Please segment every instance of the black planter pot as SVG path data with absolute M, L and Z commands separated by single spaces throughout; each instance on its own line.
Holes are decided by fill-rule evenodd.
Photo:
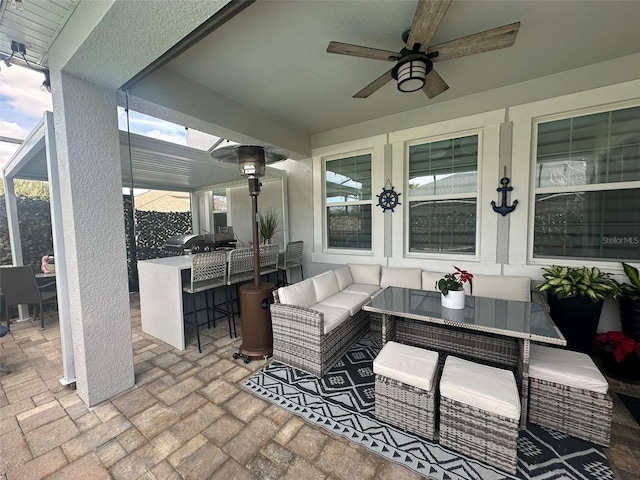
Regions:
M 619 303 L 620 309 L 620 315 L 623 333 L 630 338 L 640 342 L 640 301 L 633 301 L 627 298 L 622 298 Z
M 603 351 L 601 354 L 602 364 L 604 369 L 609 376 L 623 380 L 640 381 L 640 356 L 633 354 L 627 355 L 621 362 L 617 362 L 614 356 L 613 352 L 607 352 Z
M 591 353 L 593 349 L 594 340 L 602 308 L 604 302 L 600 301 L 595 303 L 586 297 L 575 297 L 559 299 L 554 295 L 549 292 L 548 297 L 551 317 L 564 336 L 567 341 L 567 348 L 584 353 Z

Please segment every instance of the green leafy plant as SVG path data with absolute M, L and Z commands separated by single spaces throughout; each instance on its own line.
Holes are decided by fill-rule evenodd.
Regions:
M 463 290 L 463 284 L 468 282 L 472 290 L 472 281 L 473 275 L 466 271 L 454 266 L 456 270 L 455 272 L 446 274 L 445 276 L 436 282 L 436 287 L 445 297 L 449 291 L 458 291 Z
M 619 283 L 614 281 L 619 291 L 619 295 L 634 302 L 640 300 L 640 277 L 638 269 L 626 263 L 622 262 L 623 269 L 628 278 L 630 283 Z
M 607 273 L 603 272 L 596 267 L 572 267 L 552 265 L 553 266 L 543 268 L 545 281 L 536 287 L 539 292 L 549 292 L 556 296 L 558 299 L 576 297 L 586 297 L 595 303 L 603 300 L 608 297 L 617 297 L 619 290 L 616 284 Z
M 263 212 L 258 214 L 258 227 L 263 243 L 267 243 L 273 236 L 276 233 L 278 224 L 279 217 L 277 212 L 274 208 L 269 208 Z

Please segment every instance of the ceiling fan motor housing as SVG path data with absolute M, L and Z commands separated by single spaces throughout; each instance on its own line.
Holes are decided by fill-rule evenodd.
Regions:
M 403 50 L 403 55 L 398 61 L 391 73 L 393 78 L 397 80 L 397 87 L 400 92 L 413 92 L 421 89 L 425 83 L 426 75 L 432 70 L 433 66 L 432 62 L 425 53 Z

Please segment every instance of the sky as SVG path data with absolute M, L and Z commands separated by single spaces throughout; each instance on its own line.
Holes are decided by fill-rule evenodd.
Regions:
M 44 78 L 44 74 L 16 65 L 7 68 L 3 61 L 0 65 L 0 136 L 24 140 L 31 131 L 43 117 L 43 113 L 48 110 L 52 112 L 52 93 L 42 91 L 40 87 Z M 130 128 L 132 132 L 175 143 L 186 145 L 186 129 L 182 126 L 151 117 L 132 111 L 130 115 Z M 7 163 L 19 145 L 0 141 L 0 168 Z M 118 115 L 119 129 L 127 130 L 126 114 L 123 108 L 118 108 Z
M 0 136 L 23 140 L 43 117 L 43 113 L 47 110 L 52 110 L 51 93 L 41 91 L 40 87 L 44 79 L 44 74 L 15 65 L 9 68 L 2 62 L 0 66 Z M 19 145 L 4 142 L 0 142 L 0 168 L 7 163 Z

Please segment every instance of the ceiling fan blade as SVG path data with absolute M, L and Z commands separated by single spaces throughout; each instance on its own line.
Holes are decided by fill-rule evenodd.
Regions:
M 412 51 L 415 44 L 420 44 L 419 52 L 424 52 L 429 46 L 431 41 L 442 21 L 449 7 L 452 0 L 419 0 L 411 27 L 407 43 L 407 48 Z
M 400 54 L 396 52 L 361 46 L 357 45 L 331 41 L 328 46 L 326 51 L 332 53 L 379 60 L 390 61 L 395 61 L 400 58 Z
M 509 47 L 513 45 L 520 27 L 520 22 L 514 23 L 456 39 L 451 41 L 429 47 L 427 53 L 439 52 L 436 57 L 430 58 L 434 62 L 443 61 L 466 56 L 490 51 Z
M 426 78 L 426 82 L 422 89 L 425 94 L 431 99 L 447 90 L 449 87 L 447 84 L 434 69 L 430 71 Z
M 354 95 L 353 98 L 366 98 L 376 91 L 382 87 L 392 79 L 391 70 L 389 70 Z

